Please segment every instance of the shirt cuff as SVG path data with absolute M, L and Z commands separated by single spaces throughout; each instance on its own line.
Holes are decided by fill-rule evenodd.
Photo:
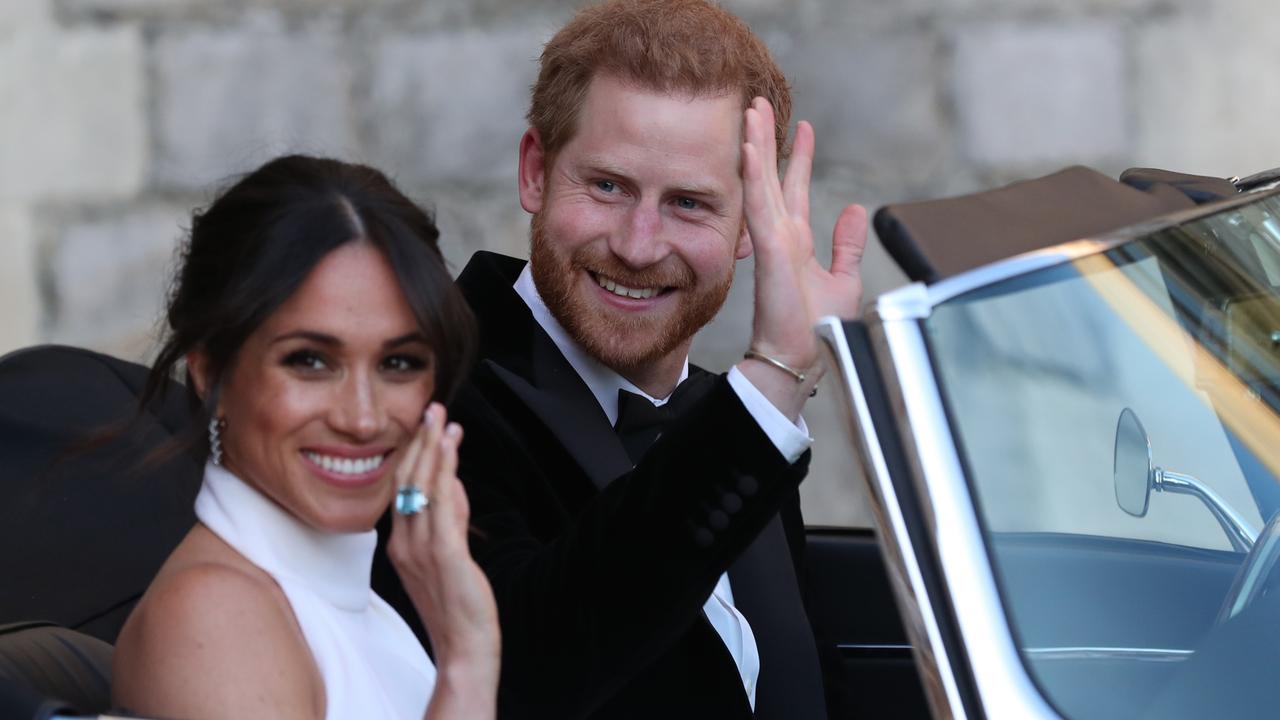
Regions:
M 811 445 L 813 441 L 803 417 L 799 418 L 798 423 L 793 423 L 764 396 L 736 366 L 729 370 L 727 378 L 730 385 L 750 414 L 788 463 L 794 463 Z

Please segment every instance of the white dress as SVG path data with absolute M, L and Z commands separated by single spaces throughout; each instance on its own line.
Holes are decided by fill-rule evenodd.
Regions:
M 195 514 L 202 523 L 257 566 L 273 576 L 286 595 L 323 678 L 326 700 L 326 719 L 393 718 L 422 719 L 436 680 L 435 668 L 405 621 L 370 588 L 370 577 L 377 532 L 331 533 L 313 530 L 222 467 L 206 465 L 203 484 L 195 502 Z

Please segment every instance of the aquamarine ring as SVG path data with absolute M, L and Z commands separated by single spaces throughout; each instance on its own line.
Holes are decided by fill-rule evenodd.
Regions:
M 426 495 L 417 487 L 409 486 L 399 488 L 396 494 L 394 508 L 397 513 L 404 516 L 414 516 L 429 506 L 430 502 Z

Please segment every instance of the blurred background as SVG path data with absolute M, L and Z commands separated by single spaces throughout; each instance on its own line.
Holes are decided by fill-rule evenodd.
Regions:
M 581 2 L 561 0 L 0 0 L 0 354 L 34 343 L 70 343 L 142 361 L 150 358 L 171 264 L 191 214 L 230 178 L 283 151 L 304 151 L 366 162 L 386 170 L 414 197 L 437 211 L 446 254 L 456 272 L 477 248 L 527 256 L 527 220 L 515 197 L 516 152 L 540 46 Z M 1280 11 L 1271 0 L 725 0 L 764 37 L 794 85 L 796 118 L 812 120 L 819 137 L 813 203 L 815 232 L 826 241 L 838 209 L 853 200 L 868 206 L 968 192 L 1082 163 L 1113 175 L 1135 165 L 1223 176 L 1245 175 L 1280 164 L 1280 44 Z M 830 390 L 811 402 L 806 415 L 817 442 L 813 470 L 803 489 L 806 516 L 816 524 L 865 525 L 871 522 Z M 751 265 L 747 261 L 722 316 L 699 337 L 694 361 L 721 371 L 740 357 L 750 332 Z M 874 242 L 865 269 L 867 300 L 904 282 Z

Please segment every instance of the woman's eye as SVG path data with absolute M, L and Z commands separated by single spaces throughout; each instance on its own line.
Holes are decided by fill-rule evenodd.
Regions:
M 284 365 L 306 371 L 319 371 L 327 369 L 327 365 L 325 361 L 319 354 L 312 351 L 297 351 L 286 356 L 284 360 Z
M 427 361 L 422 358 L 406 355 L 396 355 L 387 358 L 382 362 L 384 369 L 399 373 L 415 372 L 427 368 Z

